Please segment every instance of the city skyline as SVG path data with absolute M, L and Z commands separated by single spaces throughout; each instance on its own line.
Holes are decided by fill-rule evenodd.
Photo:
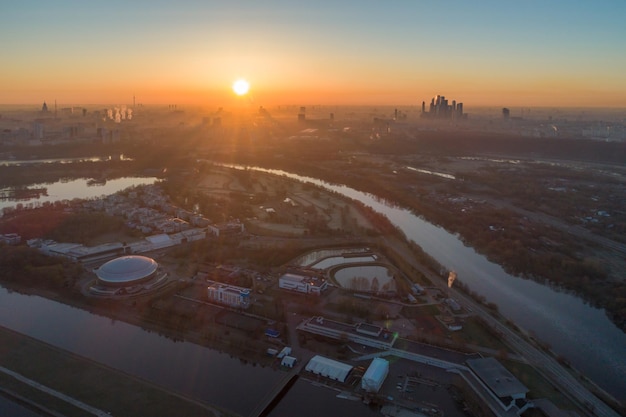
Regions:
M 614 1 L 587 4 L 558 1 L 546 5 L 535 2 L 512 5 L 485 1 L 476 6 L 457 1 L 444 4 L 421 2 L 321 2 L 300 4 L 286 1 L 224 3 L 187 1 L 175 5 L 168 2 L 99 3 L 27 1 L 0 6 L 3 65 L 0 69 L 0 104 L 39 104 L 57 99 L 64 103 L 129 103 L 134 95 L 143 104 L 231 105 L 244 100 L 250 104 L 417 105 L 440 92 L 472 106 L 626 107 L 626 56 L 622 53 L 626 30 L 621 19 L 626 13 L 626 3 Z M 251 84 L 246 98 L 236 97 L 230 86 L 241 77 Z

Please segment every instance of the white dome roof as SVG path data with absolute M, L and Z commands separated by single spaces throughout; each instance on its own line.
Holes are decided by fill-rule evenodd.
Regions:
M 132 255 L 117 258 L 109 261 L 102 265 L 96 272 L 97 276 L 101 281 L 113 284 L 119 284 L 128 283 L 148 277 L 156 271 L 158 267 L 158 263 L 149 257 Z

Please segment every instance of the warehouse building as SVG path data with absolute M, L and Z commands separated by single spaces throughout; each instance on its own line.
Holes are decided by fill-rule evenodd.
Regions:
M 518 415 L 533 404 L 526 400 L 526 395 L 529 389 L 525 386 L 510 372 L 499 362 L 493 357 L 467 360 L 466 363 L 475 375 L 485 384 L 498 400 L 503 409 L 507 411 L 516 406 L 520 410 Z
M 316 354 L 309 362 L 305 368 L 306 371 L 340 382 L 345 382 L 349 374 L 353 368 L 351 365 L 345 364 Z
M 389 372 L 389 362 L 382 358 L 374 358 L 361 379 L 361 388 L 370 393 L 377 393 L 380 389 Z

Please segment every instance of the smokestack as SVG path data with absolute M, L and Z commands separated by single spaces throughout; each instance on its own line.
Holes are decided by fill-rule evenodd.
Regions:
M 451 271 L 449 272 L 448 283 L 448 288 L 451 288 L 457 277 L 457 275 L 455 271 Z

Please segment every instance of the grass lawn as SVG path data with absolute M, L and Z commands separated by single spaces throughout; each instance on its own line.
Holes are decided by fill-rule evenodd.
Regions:
M 496 335 L 491 333 L 481 322 L 470 316 L 463 324 L 463 328 L 461 331 L 455 332 L 452 335 L 453 340 L 462 343 L 466 343 L 489 348 L 495 349 L 499 351 L 506 351 L 510 352 L 510 349 L 503 343 L 500 340 Z
M 401 315 L 409 319 L 424 315 L 433 316 L 433 317 L 441 313 L 437 305 L 426 305 L 422 306 L 418 306 L 410 307 L 404 306 L 401 311 Z
M 527 396 L 532 399 L 546 398 L 552 401 L 558 408 L 569 410 L 573 410 L 577 408 L 558 390 L 530 365 L 508 360 L 501 360 L 502 364 L 526 386 L 530 391 Z

